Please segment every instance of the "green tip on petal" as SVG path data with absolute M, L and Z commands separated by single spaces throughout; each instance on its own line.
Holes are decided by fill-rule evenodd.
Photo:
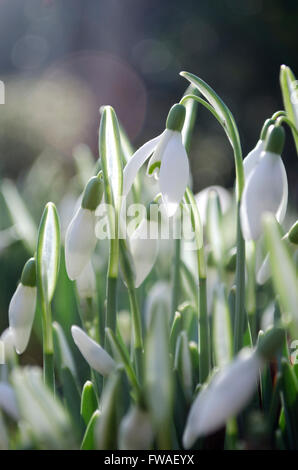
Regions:
M 283 344 L 285 337 L 285 330 L 281 328 L 271 328 L 262 335 L 259 336 L 259 340 L 257 348 L 258 353 L 263 359 L 268 360 L 272 359 L 281 348 Z
M 21 277 L 21 283 L 25 286 L 35 287 L 36 285 L 36 262 L 34 258 L 30 258 L 26 263 L 24 266 Z
M 260 140 L 265 141 L 267 136 L 268 129 L 270 126 L 275 124 L 275 121 L 272 119 L 267 119 L 264 123 L 264 124 L 262 128 L 260 136 Z
M 181 132 L 184 124 L 186 111 L 185 107 L 181 104 L 176 104 L 174 105 L 173 105 L 169 112 L 166 123 L 166 128 L 170 130 Z
M 95 211 L 98 206 L 99 205 L 102 198 L 104 189 L 103 184 L 103 182 L 100 176 L 93 176 L 88 182 L 85 188 L 82 201 L 82 208 L 87 209 L 91 211 Z
M 271 152 L 276 154 L 281 155 L 281 154 L 283 150 L 285 139 L 285 132 L 282 126 L 270 126 L 267 132 L 265 151 Z
M 288 238 L 290 242 L 296 245 L 298 245 L 298 219 L 292 226 L 289 230 L 288 233 Z

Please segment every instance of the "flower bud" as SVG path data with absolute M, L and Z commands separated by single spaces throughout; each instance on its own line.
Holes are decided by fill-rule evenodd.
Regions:
M 107 352 L 97 343 L 86 334 L 82 329 L 77 326 L 73 325 L 71 328 L 71 332 L 75 343 L 78 348 L 83 356 L 90 366 L 92 368 L 104 376 L 108 375 L 114 370 L 115 366 L 115 362 Z
M 149 450 L 151 446 L 153 438 L 153 433 L 152 426 L 149 413 L 136 406 L 134 406 L 124 417 L 120 425 L 119 438 L 119 446 L 120 450 Z
M 85 188 L 83 196 L 81 206 L 82 204 L 82 208 L 87 209 L 94 212 L 100 203 L 103 195 L 104 188 L 103 185 L 103 182 L 100 176 L 93 176 L 88 182 Z
M 90 260 L 91 255 L 94 250 L 97 241 L 95 233 L 95 215 L 94 211 L 80 207 L 76 213 L 69 226 L 66 233 L 65 244 L 65 257 L 67 274 L 71 280 L 76 280 L 80 275 Z
M 199 392 L 191 407 L 183 437 L 183 443 L 185 448 L 190 448 L 194 443 L 198 437 L 204 436 L 216 431 L 225 425 L 228 419 L 238 414 L 245 406 L 251 397 L 257 385 L 259 377 L 259 371 L 263 364 L 262 360 L 255 351 L 244 349 L 238 355 L 231 363 L 226 366 L 212 378 L 209 384 Z
M 265 151 L 271 152 L 278 155 L 281 155 L 284 147 L 285 139 L 285 132 L 283 128 L 284 127 L 271 125 L 268 129 L 265 147 Z
M 28 344 L 31 332 L 36 306 L 37 293 L 36 282 L 36 263 L 34 257 L 28 260 L 23 269 L 21 280 L 13 296 L 9 305 L 9 323 L 13 338 L 14 346 L 18 354 L 23 353 Z
M 173 105 L 169 112 L 166 123 L 166 128 L 170 130 L 181 132 L 184 124 L 186 112 L 185 106 L 181 104 L 176 104 L 174 105 Z

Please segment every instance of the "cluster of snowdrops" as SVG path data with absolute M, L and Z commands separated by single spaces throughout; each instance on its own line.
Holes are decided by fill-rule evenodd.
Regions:
M 290 69 L 282 65 L 280 77 L 284 108 L 265 121 L 255 148 L 243 159 L 238 129 L 232 113 L 211 87 L 195 75 L 185 72 L 180 74 L 191 83 L 180 101 L 170 109 L 164 131 L 134 152 L 113 110 L 109 105 L 102 108 L 99 135 L 99 160 L 82 193 L 72 207 L 73 214 L 65 232 L 61 231 L 59 211 L 51 201 L 46 205 L 40 222 L 35 251 L 24 266 L 19 283 L 9 305 L 9 326 L 1 336 L 5 359 L 0 378 L 0 447 L 19 449 L 202 449 L 212 447 L 230 449 L 257 448 L 295 449 L 298 441 L 298 369 L 295 352 L 295 341 L 298 336 L 298 295 L 295 257 L 298 241 L 298 223 L 288 209 L 288 182 L 282 156 L 285 139 L 284 125 L 289 126 L 298 151 L 298 107 L 293 97 L 296 81 Z M 233 193 L 214 185 L 195 196 L 192 191 L 188 156 L 195 118 L 209 111 L 217 120 L 229 140 L 235 164 L 235 187 Z M 27 349 L 35 315 L 41 315 L 42 326 L 43 367 L 21 366 L 18 357 Z M 67 332 L 56 320 L 52 303 L 58 287 L 67 307 L 69 294 L 73 296 L 80 316 Z M 145 208 L 129 234 L 125 223 L 131 214 L 122 207 L 143 203 Z M 172 235 L 181 222 L 182 212 L 189 222 L 194 237 L 191 241 Z M 107 238 L 99 241 L 98 223 L 103 212 Z M 71 291 L 60 286 L 59 269 L 66 271 Z M 170 221 L 171 225 L 167 240 L 159 234 Z

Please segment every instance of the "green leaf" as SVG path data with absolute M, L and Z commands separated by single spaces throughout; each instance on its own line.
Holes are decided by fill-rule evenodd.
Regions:
M 88 425 L 89 422 L 93 414 L 98 407 L 97 399 L 93 383 L 92 382 L 88 380 L 84 385 L 81 398 L 81 402 L 80 411 L 81 415 L 83 418 L 86 425 Z
M 86 430 L 81 446 L 81 450 L 95 450 L 96 448 L 96 439 L 95 441 L 96 433 L 96 429 L 97 429 L 100 418 L 100 411 L 96 410 L 91 417 Z
M 232 359 L 233 347 L 232 332 L 229 307 L 224 285 L 220 285 L 216 287 L 214 296 L 213 317 L 213 339 L 215 363 L 218 367 L 222 367 L 229 363 Z
M 140 392 L 140 387 L 136 376 L 129 359 L 123 346 L 116 336 L 110 328 L 106 328 L 106 333 L 112 349 L 114 357 L 118 358 L 123 365 L 129 380 L 138 395 Z
M 191 217 L 191 222 L 194 233 L 195 234 L 196 250 L 199 250 L 203 245 L 203 226 L 202 226 L 200 217 L 197 205 L 191 190 L 187 187 L 186 190 L 185 195 L 185 199 L 188 205 L 190 205 Z
M 111 106 L 105 106 L 102 113 L 99 134 L 99 150 L 101 158 L 105 193 L 105 202 L 111 207 L 108 211 L 109 229 L 111 235 L 110 244 L 110 259 L 108 276 L 111 278 L 117 278 L 118 274 L 119 256 L 118 230 L 123 181 L 122 162 L 122 152 L 119 126 L 115 112 Z M 114 211 L 110 210 L 113 206 Z
M 190 403 L 192 395 L 193 389 L 193 381 L 192 360 L 189 348 L 188 340 L 186 332 L 182 331 L 179 336 L 177 343 L 175 358 L 175 362 L 174 367 L 178 372 L 183 389 L 187 402 Z
M 169 339 L 167 320 L 163 312 L 160 308 L 154 314 L 151 322 L 150 329 L 148 333 L 145 351 L 146 394 L 153 421 L 158 428 L 165 426 L 171 416 L 172 408 L 173 390 L 168 337 Z
M 105 387 L 103 394 L 100 408 L 102 412 L 96 431 L 96 436 L 97 448 L 100 450 L 111 450 L 117 448 L 117 441 L 118 419 L 117 406 L 119 404 L 121 385 L 121 369 L 110 375 Z
M 28 250 L 32 254 L 35 250 L 36 244 L 37 228 L 35 223 L 28 209 L 18 191 L 17 188 L 13 182 L 7 179 L 2 182 L 1 190 L 11 219 L 13 224 L 15 225 L 15 229 L 18 235 Z
M 53 322 L 53 333 L 55 357 L 56 367 L 61 370 L 63 368 L 68 368 L 71 372 L 75 379 L 77 377 L 75 363 L 69 346 L 67 341 L 63 330 L 61 326 L 58 322 Z
M 58 214 L 55 205 L 49 201 L 45 208 L 41 220 L 39 229 L 37 247 L 37 276 L 39 285 L 41 289 L 43 298 L 48 302 L 52 300 L 57 280 L 59 270 L 60 254 L 60 227 Z
M 120 134 L 118 121 L 114 109 L 109 106 L 105 106 L 102 114 L 99 138 L 99 145 L 103 172 L 107 198 L 107 202 L 114 205 L 116 209 L 119 209 L 121 194 L 122 196 L 122 151 Z
M 281 391 L 283 399 L 283 403 L 284 407 L 286 424 L 286 432 L 288 433 L 288 437 L 291 449 L 298 449 L 298 385 L 297 380 L 292 368 L 286 359 L 282 359 L 282 368 Z
M 206 225 L 208 238 L 212 252 L 214 260 L 219 267 L 221 267 L 223 263 L 223 237 L 221 232 L 222 222 L 222 215 L 218 193 L 214 190 L 210 190 L 208 194 L 207 211 L 207 220 Z
M 280 71 L 280 83 L 284 105 L 284 107 L 288 117 L 293 124 L 298 130 L 298 84 L 296 79 L 293 73 L 289 67 L 282 65 Z M 297 152 L 298 154 L 298 137 L 292 128 L 292 132 L 296 147 Z M 296 104 L 296 110 L 295 112 L 294 100 Z
M 297 307 L 298 303 L 298 284 L 294 264 L 291 259 L 287 250 L 285 243 L 281 238 L 277 223 L 274 216 L 268 213 L 264 220 L 265 236 L 265 241 L 267 249 L 269 253 L 269 257 L 271 268 L 274 287 L 276 293 L 278 297 L 278 301 L 281 307 L 282 319 L 285 326 L 290 326 L 291 331 L 294 338 L 298 336 L 298 311 Z
M 41 369 L 34 367 L 28 367 L 24 368 L 15 368 L 12 374 L 12 381 L 16 394 L 22 420 L 30 427 L 35 441 L 40 448 L 53 449 L 69 449 L 75 447 L 75 437 L 72 431 L 72 424 L 69 416 L 59 399 L 52 394 L 49 389 L 43 382 Z
M 75 379 L 72 373 L 68 367 L 61 367 L 61 378 L 63 393 L 64 400 L 70 416 L 75 426 L 75 430 L 78 436 L 80 435 L 83 428 L 83 422 L 81 418 L 80 411 L 80 407 L 81 399 L 78 387 Z
M 178 312 L 176 312 L 174 318 L 171 329 L 170 336 L 170 350 L 172 354 L 174 354 L 176 349 L 176 347 L 177 339 L 182 328 L 182 321 L 181 314 Z

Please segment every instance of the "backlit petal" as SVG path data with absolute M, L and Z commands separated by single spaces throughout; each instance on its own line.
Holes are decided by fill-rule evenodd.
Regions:
M 183 438 L 184 448 L 190 448 L 198 437 L 212 433 L 224 426 L 228 419 L 238 414 L 246 405 L 256 388 L 259 376 L 259 370 L 262 366 L 262 361 L 256 353 L 246 349 L 241 352 L 232 363 L 228 365 L 213 378 L 210 383 L 203 391 L 198 394 L 190 410 Z
M 123 196 L 127 196 L 130 190 L 138 172 L 144 163 L 150 156 L 156 147 L 160 139 L 161 135 L 160 135 L 149 141 L 139 148 L 132 156 L 126 165 L 123 171 Z
M 74 280 L 78 278 L 89 261 L 96 244 L 95 227 L 95 212 L 80 207 L 76 213 L 69 226 L 66 233 L 65 246 L 65 257 L 67 273 L 70 279 Z
M 14 345 L 17 352 L 19 354 L 23 353 L 28 344 L 31 332 L 36 307 L 37 289 L 36 287 L 25 286 L 20 282 L 11 300 L 9 307 L 9 323 L 13 338 Z
M 187 154 L 182 142 L 181 132 L 173 132 L 173 134 L 167 145 L 163 156 L 162 157 L 161 166 L 159 174 L 159 178 L 160 188 L 164 204 L 165 204 L 168 217 L 170 217 L 174 215 L 182 199 L 189 180 L 189 164 Z
M 101 374 L 101 375 L 106 376 L 115 368 L 115 362 L 107 352 L 97 343 L 86 334 L 82 329 L 77 326 L 72 326 L 71 331 L 74 341 L 83 356 L 90 366 L 92 368 Z

